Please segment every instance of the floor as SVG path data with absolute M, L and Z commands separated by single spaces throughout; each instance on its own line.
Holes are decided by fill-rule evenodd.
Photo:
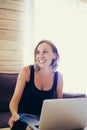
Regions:
M 0 128 L 0 130 L 10 130 L 10 128 Z M 31 128 L 27 128 L 26 130 L 33 130 Z

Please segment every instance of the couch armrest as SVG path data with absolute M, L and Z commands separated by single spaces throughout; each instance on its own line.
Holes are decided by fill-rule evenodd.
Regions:
M 9 127 L 8 124 L 8 120 L 10 119 L 11 115 L 11 113 L 9 112 L 0 112 L 0 128 L 4 128 Z
M 82 93 L 63 93 L 63 98 L 85 98 L 86 96 L 86 94 Z

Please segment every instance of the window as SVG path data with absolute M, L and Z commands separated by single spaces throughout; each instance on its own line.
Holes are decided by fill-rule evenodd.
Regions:
M 35 4 L 34 12 L 35 10 L 34 25 L 34 39 L 35 43 L 43 39 L 47 39 L 51 40 L 55 43 L 58 48 L 60 56 L 60 60 L 58 70 L 63 74 L 64 80 L 64 91 L 69 92 L 76 92 L 87 93 L 87 56 L 86 46 L 87 42 L 87 12 L 86 8 L 87 3 L 83 2 L 85 3 L 81 3 L 84 1 L 74 0 L 50 0 L 35 0 L 34 6 Z M 83 4 L 85 4 L 85 9 L 84 11 L 84 7 Z

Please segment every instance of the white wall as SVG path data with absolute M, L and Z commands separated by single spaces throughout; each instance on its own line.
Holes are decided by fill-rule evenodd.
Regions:
M 87 93 L 87 81 L 86 77 L 87 73 L 87 56 L 86 58 L 87 53 L 86 49 L 87 39 L 87 10 L 86 6 L 84 11 L 82 4 L 79 0 L 35 0 L 35 11 L 34 26 L 35 31 L 34 38 L 35 44 L 39 41 L 43 39 L 47 39 L 51 40 L 55 43 L 58 48 L 60 55 L 60 60 L 58 70 L 63 74 L 64 80 L 64 91 L 75 92 L 80 92 Z
M 24 52 L 24 58 L 23 56 L 24 60 L 24 65 L 26 65 L 33 64 L 34 58 L 32 57 L 34 57 L 33 53 L 34 49 L 33 42 L 34 44 L 34 0 L 26 0 L 25 9 L 26 7 L 26 13 L 27 11 L 25 18 L 24 16 L 23 28 L 25 28 L 25 32 L 26 32 L 23 40 L 24 44 L 24 48 L 23 46 Z

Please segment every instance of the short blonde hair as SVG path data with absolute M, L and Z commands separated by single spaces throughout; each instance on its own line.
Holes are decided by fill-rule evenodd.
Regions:
M 44 43 L 48 44 L 52 49 L 53 53 L 57 54 L 56 55 L 56 58 L 52 60 L 51 65 L 50 64 L 51 69 L 55 71 L 58 66 L 59 54 L 57 48 L 54 44 L 54 43 L 48 40 L 43 40 L 39 42 L 35 48 L 34 53 L 34 57 L 35 65 L 34 65 L 36 70 L 39 70 L 40 68 L 36 63 L 36 54 L 38 46 Z

